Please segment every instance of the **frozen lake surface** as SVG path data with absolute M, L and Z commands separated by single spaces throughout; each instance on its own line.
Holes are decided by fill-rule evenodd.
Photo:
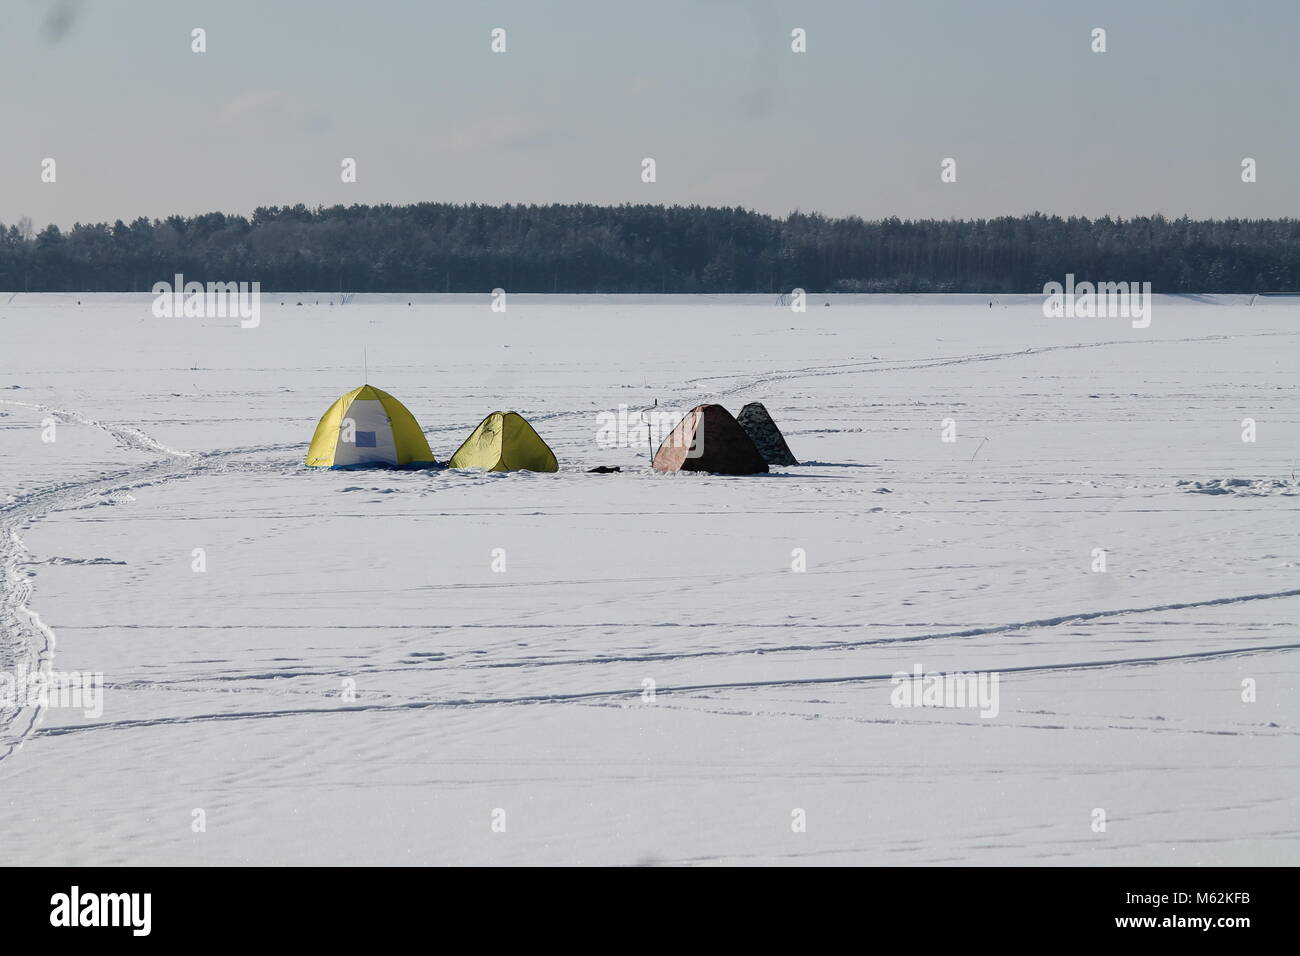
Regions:
M 1295 299 L 1156 298 L 1148 329 L 1119 318 L 1045 319 L 1039 297 L 812 296 L 800 315 L 766 297 L 511 297 L 503 315 L 483 296 L 264 295 L 258 328 L 227 319 L 154 319 L 148 295 L 0 295 L 0 670 L 103 673 L 103 712 L 10 705 L 0 711 L 0 847 L 13 864 L 307 863 L 1300 864 L 1300 534 L 1300 307 Z M 443 462 L 489 411 L 519 410 L 556 451 L 560 473 L 316 471 L 301 464 L 316 421 L 335 398 L 362 383 L 363 352 L 369 379 L 411 409 Z M 652 473 L 644 436 L 616 449 L 597 443 L 603 414 L 655 405 L 671 418 L 702 402 L 766 404 L 802 464 L 751 478 Z M 896 708 L 891 675 L 916 668 L 997 675 L 997 716 L 969 708 Z

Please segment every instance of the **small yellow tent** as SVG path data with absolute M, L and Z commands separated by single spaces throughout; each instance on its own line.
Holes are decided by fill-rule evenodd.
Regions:
M 386 392 L 364 384 L 337 399 L 320 419 L 306 457 L 306 465 L 314 467 L 349 468 L 382 466 L 415 468 L 431 466 L 436 463 L 419 424 L 403 404 Z
M 513 411 L 497 411 L 486 417 L 449 460 L 449 468 L 483 468 L 493 471 L 528 470 L 538 472 L 558 472 L 557 461 L 552 451 L 524 418 Z

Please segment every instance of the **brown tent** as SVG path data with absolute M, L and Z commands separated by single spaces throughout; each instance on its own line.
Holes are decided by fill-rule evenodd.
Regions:
M 652 462 L 656 471 L 696 471 L 737 475 L 769 472 L 768 466 L 753 442 L 729 412 L 722 405 L 706 404 L 692 409 L 662 442 Z
M 790 466 L 798 464 L 778 427 L 763 404 L 755 402 L 745 405 L 737 418 L 738 423 L 744 429 L 769 465 Z

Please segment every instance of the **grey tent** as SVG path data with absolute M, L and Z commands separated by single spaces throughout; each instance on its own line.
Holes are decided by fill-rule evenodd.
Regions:
M 758 449 L 764 460 L 770 465 L 790 466 L 798 464 L 787 444 L 781 432 L 763 404 L 755 402 L 745 405 L 736 419 Z

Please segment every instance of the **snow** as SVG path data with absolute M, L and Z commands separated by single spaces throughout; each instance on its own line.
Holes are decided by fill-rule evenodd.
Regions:
M 57 706 L 0 712 L 0 839 L 6 862 L 55 864 L 304 863 L 1296 864 L 1300 541 L 1295 534 L 1300 392 L 1294 361 L 1300 302 L 1279 297 L 1156 297 L 1149 329 L 1123 319 L 1046 319 L 1035 296 L 811 296 L 805 314 L 775 305 L 775 297 L 511 296 L 502 315 L 487 296 L 348 296 L 264 294 L 259 327 L 243 330 L 236 319 L 154 319 L 148 295 L 0 295 L 0 674 L 42 658 L 54 671 L 103 673 L 103 715 Z M 558 454 L 560 473 L 328 472 L 301 466 L 316 420 L 336 397 L 361 383 L 365 362 L 371 381 L 407 404 L 443 462 L 488 411 L 521 411 Z M 703 401 L 765 403 L 802 465 L 744 478 L 652 473 L 647 443 L 612 450 L 596 443 L 602 414 L 655 404 L 675 415 Z M 893 707 L 891 676 L 919 664 L 928 672 L 996 672 L 1000 710 Z M 1256 421 L 1257 441 L 1242 442 L 1244 418 Z

